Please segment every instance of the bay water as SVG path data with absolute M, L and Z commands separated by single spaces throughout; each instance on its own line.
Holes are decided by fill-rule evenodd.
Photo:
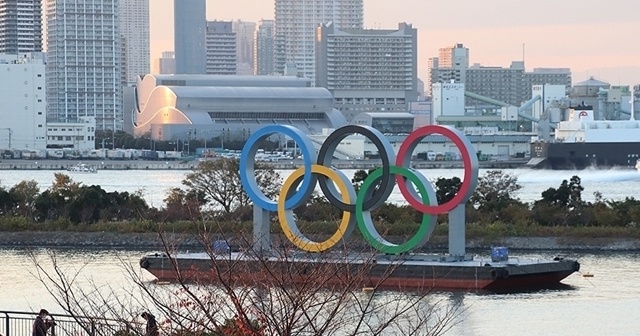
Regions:
M 578 272 L 563 280 L 568 289 L 556 290 L 542 290 L 523 293 L 493 294 L 466 292 L 436 292 L 429 295 L 427 299 L 444 305 L 451 304 L 460 305 L 452 328 L 446 335 L 456 336 L 471 335 L 487 336 L 504 335 L 640 335 L 640 323 L 637 316 L 640 310 L 640 256 L 635 253 L 608 252 L 592 253 L 559 252 L 527 252 L 526 257 L 548 258 L 561 254 L 566 257 L 578 259 L 582 266 L 581 272 L 590 273 L 594 277 L 584 277 Z M 27 250 L 0 249 L 0 255 L 2 259 L 0 287 L 0 311 L 36 311 L 43 307 L 54 313 L 63 313 L 51 295 L 34 276 L 35 268 Z M 83 270 L 77 280 L 89 284 L 92 280 L 98 285 L 108 284 L 113 287 L 131 288 L 132 283 L 124 268 L 124 264 L 137 265 L 138 259 L 146 253 L 142 251 L 73 250 L 58 250 L 57 254 L 58 262 L 66 268 Z M 46 250 L 35 250 L 35 256 L 42 262 L 47 263 Z M 154 277 L 138 267 L 140 274 L 149 280 Z M 374 295 L 388 295 L 383 291 Z

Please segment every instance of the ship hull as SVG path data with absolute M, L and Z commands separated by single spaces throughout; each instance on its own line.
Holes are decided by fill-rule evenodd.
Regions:
M 608 168 L 617 167 L 630 169 L 635 168 L 637 160 L 640 156 L 640 142 L 627 142 L 595 143 L 546 143 L 541 142 L 537 143 L 533 143 L 531 149 L 532 159 L 542 159 L 536 167 L 541 168 L 561 170 L 569 169 L 602 168 Z
M 269 284 L 286 272 L 287 283 L 308 283 L 311 277 L 317 277 L 318 273 L 313 270 L 339 275 L 321 280 L 328 286 L 339 286 L 346 283 L 353 286 L 407 291 L 436 289 L 451 290 L 486 290 L 490 291 L 519 290 L 535 288 L 548 288 L 556 286 L 566 277 L 579 270 L 579 262 L 572 260 L 543 260 L 527 261 L 511 259 L 504 262 L 493 262 L 489 259 L 473 259 L 461 261 L 452 261 L 422 260 L 413 256 L 409 259 L 379 259 L 374 262 L 347 261 L 343 258 L 337 259 L 318 259 L 282 260 L 271 258 L 266 261 L 249 258 L 233 256 L 213 259 L 209 258 L 182 256 L 171 259 L 161 255 L 150 255 L 142 258 L 140 264 L 160 281 L 167 282 L 200 282 L 213 283 L 222 281 L 244 285 Z M 269 276 L 265 275 L 264 269 L 269 269 Z

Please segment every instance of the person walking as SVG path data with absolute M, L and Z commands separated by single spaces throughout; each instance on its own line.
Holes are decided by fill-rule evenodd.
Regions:
M 46 336 L 47 331 L 56 324 L 51 317 L 46 309 L 41 309 L 35 319 L 33 323 L 32 332 L 32 336 Z
M 147 312 L 142 312 L 141 317 L 145 319 L 147 323 L 146 322 L 145 336 L 159 336 L 159 332 L 157 322 L 154 315 L 151 314 Z

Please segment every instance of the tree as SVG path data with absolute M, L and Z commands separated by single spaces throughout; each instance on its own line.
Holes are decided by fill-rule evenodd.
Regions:
M 589 214 L 586 210 L 587 203 L 582 200 L 581 194 L 584 189 L 581 185 L 581 179 L 575 175 L 568 181 L 564 179 L 558 188 L 550 188 L 542 192 L 542 199 L 535 202 L 532 208 L 534 218 L 542 225 L 555 225 L 560 224 L 564 225 L 584 223 L 582 216 Z
M 457 193 L 462 185 L 462 181 L 458 177 L 448 178 L 441 178 L 443 177 L 437 179 L 435 183 L 436 187 L 436 193 L 438 204 L 443 204 L 451 200 Z
M 358 192 L 362 184 L 366 179 L 374 170 L 379 168 L 372 168 L 374 169 L 369 169 L 369 171 L 368 172 L 364 170 L 358 170 L 355 172 L 353 177 L 351 181 L 356 191 L 357 192 Z
M 512 198 L 512 194 L 523 187 L 517 183 L 517 177 L 503 172 L 499 170 L 489 171 L 483 176 L 478 179 L 478 184 L 473 194 L 470 199 L 471 204 L 480 211 L 488 212 L 502 209 L 517 200 Z
M 201 215 L 200 208 L 205 202 L 203 193 L 197 193 L 192 190 L 188 192 L 180 188 L 171 188 L 168 192 L 164 200 L 165 204 L 163 220 L 170 221 L 181 220 L 185 220 L 189 218 L 199 218 Z
M 570 210 L 578 207 L 584 204 L 581 194 L 584 189 L 581 185 L 581 181 L 580 177 L 575 175 L 571 177 L 570 181 L 564 180 L 562 182 L 558 189 L 550 188 L 542 192 L 542 198 L 539 202 L 567 207 Z
M 219 159 L 202 161 L 198 164 L 192 173 L 191 173 L 181 182 L 190 189 L 187 190 L 196 194 L 202 194 L 205 202 L 201 205 L 210 204 L 215 209 L 220 209 L 223 213 L 228 214 L 239 208 L 247 207 L 251 202 L 249 198 L 241 184 L 239 160 L 230 158 L 217 158 Z M 254 165 L 257 184 L 266 196 L 271 199 L 275 199 L 279 194 L 282 180 L 279 174 L 270 166 L 256 162 Z
M 428 291 L 407 293 L 382 290 L 378 283 L 372 283 L 371 292 L 362 292 L 361 281 L 368 267 L 375 264 L 374 255 L 367 252 L 360 254 L 363 266 L 350 268 L 349 264 L 333 262 L 338 254 L 350 259 L 355 257 L 346 251 L 316 255 L 318 262 L 314 267 L 292 261 L 299 255 L 286 249 L 273 250 L 272 257 L 284 261 L 274 265 L 268 258 L 260 257 L 243 240 L 240 245 L 247 246 L 243 257 L 257 260 L 251 266 L 253 277 L 239 278 L 236 274 L 242 274 L 243 263 L 235 264 L 232 272 L 223 271 L 228 254 L 218 254 L 212 247 L 211 240 L 222 232 L 201 229 L 197 235 L 207 261 L 212 268 L 213 283 L 203 282 L 185 272 L 180 272 L 175 283 L 164 285 L 148 281 L 134 265 L 122 259 L 122 267 L 130 279 L 129 286 L 117 287 L 88 278 L 81 267 L 75 270 L 64 267 L 53 252 L 46 261 L 32 254 L 36 275 L 66 313 L 74 317 L 86 330 L 95 329 L 95 335 L 114 335 L 114 328 L 94 328 L 95 324 L 106 319 L 119 322 L 123 329 L 138 333 L 140 329 L 133 321 L 141 311 L 155 311 L 162 334 L 173 335 L 374 335 L 441 335 L 451 328 L 458 313 L 458 303 L 442 303 L 431 298 Z M 171 261 L 179 249 L 180 236 L 174 236 L 158 231 L 158 240 L 174 271 L 178 271 L 178 264 Z M 383 280 L 396 266 L 390 265 L 388 271 L 380 276 Z

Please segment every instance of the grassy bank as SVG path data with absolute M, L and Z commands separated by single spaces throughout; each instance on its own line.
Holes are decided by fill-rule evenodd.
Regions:
M 198 222 L 182 221 L 162 223 L 147 221 L 101 222 L 91 224 L 85 224 L 75 225 L 67 220 L 59 220 L 50 222 L 38 223 L 29 221 L 22 217 L 0 218 L 0 231 L 9 232 L 31 231 L 96 232 L 129 233 L 151 233 L 161 231 L 179 233 L 195 233 L 203 230 L 222 233 L 249 233 L 252 229 L 252 223 L 248 221 L 244 222 Z M 472 223 L 465 226 L 468 239 L 488 239 L 510 237 L 551 237 L 584 238 L 613 238 L 640 239 L 640 227 L 636 226 L 618 227 L 572 227 L 511 224 L 499 222 L 483 224 Z M 378 230 L 385 235 L 394 236 L 407 236 L 412 235 L 417 231 L 419 223 L 408 223 L 407 224 L 377 225 Z M 313 222 L 309 223 L 298 223 L 303 232 L 321 234 L 329 234 L 334 232 L 336 228 L 336 223 L 330 222 Z M 440 224 L 435 229 L 434 236 L 446 236 L 448 231 L 447 224 Z M 271 231 L 275 233 L 282 233 L 278 223 L 273 223 Z M 354 234 L 359 235 L 358 229 Z

